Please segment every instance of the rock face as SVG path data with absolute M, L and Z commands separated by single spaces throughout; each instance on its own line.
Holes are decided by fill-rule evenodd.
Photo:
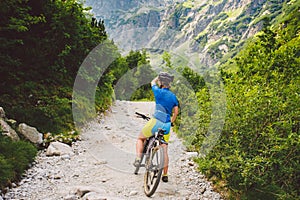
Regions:
M 138 43 L 134 46 L 145 46 L 146 42 L 148 42 L 156 31 L 159 29 L 162 19 L 167 8 L 177 2 L 182 2 L 182 0 L 114 0 L 104 0 L 100 1 L 94 0 L 87 0 L 85 4 L 92 7 L 92 13 L 94 13 L 97 19 L 97 20 L 102 19 L 104 20 L 105 27 L 111 39 L 112 39 L 122 46 L 121 48 L 125 47 L 125 49 L 132 46 L 133 41 L 127 42 L 128 38 L 135 39 L 134 42 Z M 144 32 L 147 32 L 147 37 L 141 37 L 145 35 Z M 123 37 L 125 38 L 125 44 L 121 44 L 124 42 Z M 141 29 L 137 32 L 136 29 Z M 150 28 L 151 30 L 147 29 Z
M 146 26 L 150 26 L 159 27 L 160 21 L 161 23 L 160 15 L 162 15 L 165 9 L 176 2 L 180 2 L 180 0 L 129 0 L 104 0 L 100 1 L 94 0 L 87 0 L 85 4 L 92 7 L 92 11 L 98 19 L 104 19 L 105 24 L 106 28 L 111 35 L 116 29 L 119 29 L 121 25 L 131 24 L 137 27 L 142 26 L 140 25 Z
M 42 133 L 39 133 L 36 128 L 29 126 L 24 123 L 21 123 L 18 127 L 18 129 L 19 133 L 31 142 L 35 144 L 39 144 L 38 145 L 43 143 L 43 137 Z
M 94 0 L 87 0 L 85 5 L 92 6 L 92 12 L 99 18 L 104 19 L 106 28 L 109 35 L 123 49 L 131 49 L 154 48 L 180 52 L 196 52 L 200 57 L 200 63 L 207 67 L 219 62 L 223 62 L 222 58 L 234 53 L 246 39 L 252 36 L 264 27 L 262 19 L 266 17 L 273 19 L 275 15 L 279 13 L 283 5 L 283 0 L 279 1 L 256 0 L 252 1 L 248 0 L 209 0 L 205 1 L 187 0 L 171 0 L 167 1 L 149 0 L 140 1 L 136 0 L 127 1 L 125 0 L 104 0 L 100 1 Z

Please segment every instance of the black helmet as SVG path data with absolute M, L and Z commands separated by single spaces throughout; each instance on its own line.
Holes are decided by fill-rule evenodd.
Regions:
M 161 82 L 163 85 L 168 86 L 169 86 L 170 83 L 173 82 L 174 78 L 174 76 L 169 74 L 170 73 L 164 72 L 160 72 L 159 76 L 158 77 L 158 78 Z

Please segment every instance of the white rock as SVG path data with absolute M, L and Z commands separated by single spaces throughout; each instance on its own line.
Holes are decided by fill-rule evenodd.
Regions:
M 18 131 L 27 139 L 33 143 L 36 144 L 42 144 L 43 140 L 43 136 L 42 133 L 39 133 L 36 128 L 26 125 L 28 124 L 22 123 L 18 126 Z
M 106 200 L 111 198 L 108 198 L 99 193 L 95 192 L 90 192 L 86 194 L 85 194 L 82 199 L 85 200 Z
M 2 129 L 3 133 L 2 134 L 7 136 L 11 138 L 12 140 L 17 141 L 21 139 L 19 137 L 15 130 L 12 129 L 4 120 L 0 118 L 0 125 Z
M 74 190 L 76 191 L 75 194 L 80 197 L 82 197 L 86 195 L 88 193 L 95 192 L 93 193 L 105 194 L 105 190 L 98 188 L 91 187 L 87 186 L 79 186 Z
M 133 196 L 138 194 L 138 192 L 136 191 L 131 191 L 129 194 L 129 196 Z
M 66 144 L 59 142 L 51 142 L 49 146 L 46 151 L 46 155 L 49 156 L 55 156 L 68 155 L 72 155 L 74 154 L 71 147 Z
M 70 160 L 70 155 L 68 154 L 64 154 L 66 155 L 62 155 L 61 158 L 63 160 Z

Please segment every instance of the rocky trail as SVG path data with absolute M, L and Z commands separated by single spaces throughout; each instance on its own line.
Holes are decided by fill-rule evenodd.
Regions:
M 150 198 L 146 197 L 143 190 L 143 168 L 137 176 L 133 174 L 134 168 L 132 164 L 135 157 L 135 146 L 136 138 L 141 129 L 146 122 L 142 119 L 135 117 L 135 111 L 147 114 L 152 113 L 154 104 L 149 102 L 138 102 L 116 101 L 110 110 L 104 115 L 97 118 L 82 130 L 81 140 L 76 142 L 72 146 L 71 152 L 57 156 L 46 156 L 46 151 L 40 151 L 33 166 L 28 170 L 20 183 L 10 190 L 1 198 L 5 199 L 56 200 L 60 199 L 69 200 L 81 199 L 88 200 L 99 200 L 130 199 L 134 200 L 147 199 L 164 199 L 217 200 L 221 199 L 220 194 L 214 192 L 210 183 L 206 181 L 204 176 L 200 174 L 196 171 L 197 166 L 191 159 L 195 154 L 192 152 L 187 152 L 181 142 L 174 133 L 171 133 L 169 148 L 170 161 L 169 166 L 169 183 L 160 182 L 159 186 L 155 194 Z

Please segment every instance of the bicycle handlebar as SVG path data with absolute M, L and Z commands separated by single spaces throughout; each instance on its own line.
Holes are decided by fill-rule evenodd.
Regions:
M 134 113 L 137 115 L 138 115 L 138 117 L 142 118 L 148 121 L 151 119 L 151 118 L 141 113 L 137 112 Z
M 141 113 L 137 112 L 135 112 L 136 116 L 137 114 L 139 118 L 142 118 L 148 121 L 151 119 L 151 118 Z M 171 126 L 174 127 L 174 123 L 171 123 Z

